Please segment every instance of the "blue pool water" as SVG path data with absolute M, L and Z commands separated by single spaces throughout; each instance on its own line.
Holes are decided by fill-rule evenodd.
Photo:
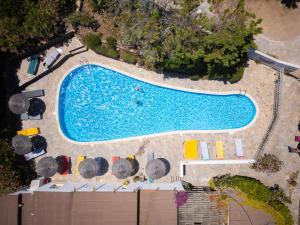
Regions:
M 95 65 L 88 65 L 79 67 L 68 74 L 61 84 L 59 96 L 59 120 L 61 129 L 65 136 L 72 140 L 80 142 L 102 141 L 146 135 L 172 131 L 187 130 L 215 130 L 232 129 L 244 127 L 252 121 L 256 113 L 256 108 L 252 101 L 246 96 L 237 94 L 223 95 L 202 94 L 177 90 L 154 85 L 141 81 L 135 79 L 111 70 Z

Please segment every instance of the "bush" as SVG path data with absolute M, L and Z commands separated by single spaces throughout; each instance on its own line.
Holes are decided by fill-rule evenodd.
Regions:
M 108 48 L 105 46 L 100 46 L 96 48 L 95 51 L 95 52 L 99 54 L 110 58 L 117 59 L 119 58 L 118 52 L 116 50 L 109 48 Z
M 258 158 L 257 161 L 253 164 L 252 164 L 251 168 L 261 172 L 274 173 L 280 171 L 281 167 L 283 163 L 284 162 L 280 161 L 278 157 L 272 154 L 264 154 L 264 155 Z
M 241 80 L 243 76 L 244 70 L 244 66 L 243 68 L 242 66 L 238 68 L 236 72 L 232 75 L 229 81 L 231 82 L 229 83 L 235 83 Z
M 70 23 L 75 30 L 78 26 L 80 26 L 89 27 L 95 29 L 97 29 L 99 26 L 98 22 L 92 17 L 85 13 L 81 12 L 75 12 L 71 14 L 66 18 L 66 21 Z
M 254 200 L 265 204 L 272 207 L 275 210 L 283 217 L 285 221 L 285 225 L 293 225 L 293 218 L 287 206 L 282 202 L 289 202 L 288 198 L 285 195 L 282 189 L 277 185 L 269 188 L 262 183 L 258 180 L 249 177 L 239 176 L 222 175 L 222 176 L 213 177 L 210 183 L 213 187 L 221 189 L 231 188 L 243 192 L 249 200 Z
M 100 46 L 101 46 L 101 35 L 96 33 L 91 33 L 87 34 L 84 38 L 84 40 L 83 40 L 86 46 L 91 49 L 94 50 Z
M 108 48 L 115 50 L 116 50 L 117 46 L 117 41 L 114 37 L 110 36 L 106 38 L 106 43 L 107 41 Z
M 198 81 L 200 78 L 200 76 L 198 75 L 193 75 L 189 77 L 190 79 L 194 81 Z
M 136 64 L 138 60 L 137 61 L 137 57 L 133 54 L 125 51 L 122 51 L 120 57 L 124 62 L 131 64 Z

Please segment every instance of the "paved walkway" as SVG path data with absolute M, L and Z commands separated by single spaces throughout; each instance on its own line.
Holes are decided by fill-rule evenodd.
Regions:
M 257 45 L 259 50 L 267 54 L 270 54 L 275 56 L 279 59 L 287 62 L 295 64 L 300 66 L 300 36 L 296 37 L 295 39 L 288 41 L 275 41 L 262 34 L 255 36 L 255 41 Z

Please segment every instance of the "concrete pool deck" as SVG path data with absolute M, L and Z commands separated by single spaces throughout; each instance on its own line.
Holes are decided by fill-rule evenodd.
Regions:
M 75 162 L 76 156 L 80 154 L 90 157 L 100 156 L 105 158 L 110 165 L 112 156 L 126 157 L 130 154 L 141 152 L 141 147 L 146 153 L 135 156 L 140 163 L 140 169 L 139 173 L 142 172 L 146 162 L 146 156 L 148 152 L 153 152 L 156 157 L 162 157 L 167 159 L 170 163 L 171 169 L 168 175 L 156 182 L 163 182 L 170 181 L 171 176 L 179 177 L 179 161 L 183 159 L 182 144 L 184 140 L 193 138 L 208 142 L 211 158 L 215 160 L 216 156 L 215 140 L 222 140 L 225 153 L 225 159 L 235 159 L 234 138 L 241 138 L 244 146 L 245 159 L 253 158 L 257 147 L 258 146 L 271 118 L 273 103 L 273 90 L 275 77 L 273 71 L 261 65 L 257 65 L 253 62 L 250 63 L 242 80 L 236 84 L 230 84 L 224 85 L 223 82 L 206 80 L 194 81 L 176 78 L 164 79 L 163 75 L 148 71 L 141 68 L 95 54 L 92 50 L 89 51 L 76 55 L 70 58 L 60 67 L 37 82 L 29 86 L 27 90 L 41 89 L 45 89 L 45 97 L 41 98 L 46 103 L 46 109 L 43 120 L 37 121 L 23 121 L 23 127 L 39 127 L 41 131 L 41 135 L 45 137 L 48 145 L 47 150 L 47 155 L 57 156 L 60 155 L 67 155 L 73 158 L 73 172 L 76 164 Z M 57 104 L 56 97 L 61 79 L 73 68 L 80 65 L 80 61 L 84 58 L 89 62 L 97 62 L 102 65 L 132 74 L 140 78 L 163 84 L 198 90 L 222 92 L 245 90 L 254 98 L 258 105 L 260 113 L 255 123 L 250 127 L 242 131 L 232 133 L 194 134 L 176 134 L 137 139 L 112 143 L 81 145 L 69 142 L 60 134 L 57 122 L 57 115 L 56 108 Z M 30 76 L 26 74 L 27 62 L 28 61 L 24 60 L 19 71 L 20 84 L 30 80 Z M 113 182 L 117 182 L 118 180 L 108 172 L 106 175 L 94 178 L 90 181 Z M 69 44 L 70 45 L 61 47 L 66 55 L 70 50 L 82 45 L 75 37 Z M 53 180 L 85 180 L 79 176 L 71 175 L 65 176 L 56 175 Z M 196 177 L 187 171 L 187 179 L 191 179 Z M 214 175 L 216 171 L 211 174 L 207 169 L 206 176 Z M 42 72 L 42 66 L 40 66 L 38 73 Z M 233 171 L 230 168 L 227 172 Z M 192 183 L 198 183 L 196 180 Z
M 41 135 L 47 139 L 47 156 L 67 155 L 72 157 L 72 172 L 75 172 L 76 158 L 80 154 L 89 157 L 103 157 L 108 161 L 110 168 L 105 175 L 88 180 L 74 174 L 66 175 L 57 175 L 53 177 L 54 182 L 63 182 L 67 181 L 113 183 L 119 182 L 110 172 L 112 156 L 126 157 L 131 154 L 136 154 L 136 158 L 139 163 L 139 173 L 145 174 L 144 170 L 148 153 L 153 151 L 155 158 L 161 157 L 169 160 L 171 170 L 165 177 L 154 182 L 169 182 L 179 179 L 179 163 L 183 158 L 182 144 L 184 140 L 192 138 L 208 142 L 211 159 L 216 159 L 215 141 L 222 140 L 224 149 L 224 160 L 237 159 L 235 153 L 234 138 L 242 139 L 244 149 L 245 159 L 252 159 L 261 140 L 271 120 L 273 105 L 275 72 L 264 66 L 250 61 L 242 80 L 235 84 L 224 84 L 224 82 L 203 80 L 196 81 L 174 78 L 165 79 L 162 74 L 158 74 L 141 68 L 95 54 L 91 49 L 70 58 L 62 65 L 54 71 L 30 86 L 25 90 L 45 89 L 45 97 L 40 98 L 46 103 L 46 109 L 43 120 L 35 121 L 23 121 L 23 128 L 40 127 Z M 147 138 L 140 138 L 128 141 L 122 141 L 114 143 L 101 143 L 86 145 L 80 145 L 66 141 L 59 132 L 56 108 L 57 104 L 56 95 L 58 91 L 60 80 L 74 67 L 78 66 L 83 58 L 90 63 L 95 62 L 138 77 L 162 84 L 197 90 L 223 92 L 245 90 L 254 98 L 259 108 L 259 115 L 255 123 L 247 129 L 230 133 L 198 133 L 165 135 Z M 294 146 L 293 135 L 299 135 L 296 128 L 300 117 L 299 110 L 299 82 L 284 75 L 282 85 L 282 103 L 279 121 L 265 150 L 280 156 L 282 160 L 286 163 L 279 174 L 279 179 L 275 176 L 271 176 L 251 170 L 248 165 L 207 165 L 187 166 L 185 180 L 196 185 L 207 185 L 208 179 L 215 175 L 227 173 L 253 176 L 258 178 L 269 185 L 279 183 L 284 189 L 286 185 L 286 180 L 291 171 L 300 170 L 300 158 L 295 154 L 288 154 L 287 145 Z M 28 61 L 24 59 L 18 73 L 20 85 L 30 80 L 33 77 L 27 74 Z M 63 54 L 82 45 L 77 38 L 73 38 L 67 45 L 61 46 Z M 42 72 L 42 66 L 40 66 L 38 74 Z

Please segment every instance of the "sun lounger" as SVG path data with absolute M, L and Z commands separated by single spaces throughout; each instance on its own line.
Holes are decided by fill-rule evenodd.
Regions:
M 38 55 L 34 55 L 32 56 L 31 56 L 29 60 L 30 60 L 29 65 L 27 72 L 27 73 L 31 75 L 35 75 L 36 74 L 39 62 L 39 60 Z
M 217 159 L 224 159 L 224 156 L 223 145 L 221 141 L 217 141 L 216 143 L 217 153 Z
M 56 49 L 56 48 L 54 49 L 48 54 L 47 55 L 45 58 L 44 63 L 45 66 L 48 67 L 52 65 L 57 59 L 60 55 L 62 51 L 61 49 Z
M 241 139 L 235 139 L 235 142 L 236 154 L 238 158 L 243 158 L 244 156 L 242 143 Z
M 23 95 L 28 98 L 32 98 L 44 96 L 45 95 L 44 90 L 40 89 L 37 90 L 29 91 L 22 92 L 22 96 Z
M 296 142 L 300 142 L 300 136 L 295 136 L 295 140 Z
M 17 132 L 18 135 L 31 136 L 39 134 L 39 128 L 30 128 L 26 129 L 18 131 Z
M 27 112 L 20 115 L 20 117 L 21 120 L 41 120 L 42 119 L 42 115 L 40 114 L 39 114 L 35 116 L 30 116 Z
M 210 160 L 210 157 L 207 144 L 206 142 L 200 142 L 201 151 L 203 160 Z
M 36 149 L 29 153 L 24 155 L 25 159 L 25 160 L 29 161 L 28 160 L 34 159 L 40 156 L 45 154 L 47 152 L 42 148 L 38 148 L 40 149 Z
M 184 159 L 188 161 L 189 160 L 198 160 L 198 141 L 196 140 L 188 140 L 184 142 Z
M 78 156 L 77 157 L 77 163 L 76 168 L 75 175 L 79 175 L 79 166 L 82 161 L 87 157 L 80 155 Z
M 150 162 L 148 161 L 154 160 L 154 153 L 152 152 L 150 153 L 148 153 L 147 156 L 147 162 Z

